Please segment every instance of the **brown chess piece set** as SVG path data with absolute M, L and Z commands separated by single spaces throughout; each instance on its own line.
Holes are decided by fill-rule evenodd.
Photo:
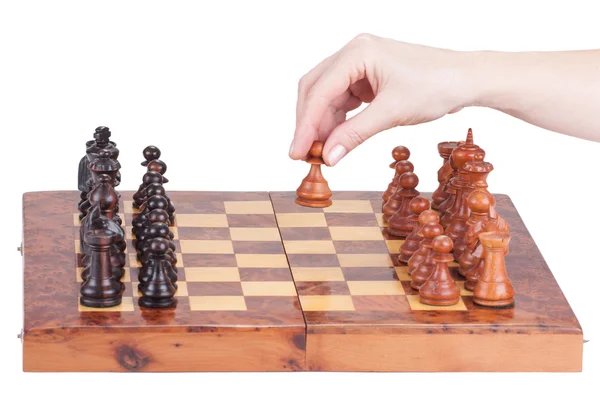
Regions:
M 398 261 L 407 266 L 412 279 L 411 287 L 419 291 L 420 301 L 425 304 L 439 306 L 449 306 L 459 302 L 460 290 L 449 269 L 449 264 L 455 260 L 458 264 L 458 273 L 466 278 L 465 290 L 473 291 L 473 302 L 481 306 L 494 307 L 506 307 L 514 305 L 514 291 L 507 273 L 504 256 L 508 253 L 510 237 L 508 223 L 495 211 L 495 200 L 487 188 L 487 176 L 494 169 L 491 163 L 484 161 L 485 151 L 474 143 L 470 128 L 465 141 L 438 143 L 438 151 L 444 162 L 438 173 L 439 186 L 432 195 L 431 201 L 421 196 L 416 188 L 419 180 L 409 159 L 411 153 L 405 146 L 397 146 L 392 152 L 393 162 L 389 165 L 395 172 L 392 180 L 383 194 L 382 211 L 388 235 L 405 239 L 399 250 Z M 332 204 L 332 193 L 321 172 L 323 143 L 315 142 L 311 148 L 307 162 L 311 164 L 310 172 L 297 190 L 296 204 L 311 207 L 326 207 Z
M 121 304 L 125 287 L 121 280 L 125 273 L 126 247 L 125 233 L 118 213 L 120 196 L 115 188 L 120 182 L 120 165 L 117 159 L 119 152 L 115 143 L 109 140 L 111 133 L 107 127 L 98 127 L 94 135 L 95 139 L 86 143 L 86 156 L 81 160 L 79 170 L 79 187 L 81 191 L 81 200 L 78 205 L 81 223 L 80 229 L 81 261 L 78 266 L 83 267 L 81 275 L 83 282 L 80 289 L 80 303 L 84 306 L 95 308 L 112 307 Z M 147 146 L 143 153 L 145 160 L 142 164 L 147 170 L 142 183 L 133 198 L 133 207 L 139 212 L 132 222 L 138 259 L 142 265 L 139 275 L 140 307 L 161 308 L 176 306 L 175 296 L 177 276 L 174 237 L 168 226 L 173 225 L 175 208 L 162 185 L 168 181 L 163 175 L 168 167 L 160 159 L 161 151 L 153 146 Z

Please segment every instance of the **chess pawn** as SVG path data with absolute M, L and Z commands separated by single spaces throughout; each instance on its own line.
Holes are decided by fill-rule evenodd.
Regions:
M 433 256 L 432 243 L 434 238 L 443 234 L 443 228 L 440 224 L 428 223 L 423 227 L 422 234 L 424 238 L 420 246 L 419 252 L 423 253 L 423 258 L 417 263 L 410 264 L 410 259 L 409 262 L 409 270 L 412 279 L 411 286 L 414 290 L 419 290 L 421 286 L 425 283 L 432 273 L 436 263 L 433 260 Z M 411 271 L 411 266 L 414 269 Z
M 508 254 L 509 243 L 511 238 L 510 234 L 506 232 L 488 232 L 478 235 L 484 249 L 483 254 L 483 265 L 481 275 L 473 291 L 473 302 L 479 305 L 491 307 L 504 307 L 514 305 L 514 290 L 507 273 L 505 263 L 505 255 Z
M 167 240 L 169 248 L 166 253 L 167 259 L 170 264 L 170 268 L 166 270 L 168 276 L 173 286 L 177 289 L 176 281 L 178 280 L 176 267 L 174 263 L 176 260 L 174 243 L 169 239 L 170 231 L 167 224 L 159 222 L 154 222 L 146 228 L 146 239 L 140 247 L 140 260 L 144 266 L 151 259 L 153 238 L 162 238 Z M 140 273 L 139 277 L 140 283 L 145 283 L 150 279 L 151 273 L 146 265 L 144 273 Z
M 448 306 L 457 304 L 460 299 L 460 290 L 451 275 L 447 264 L 455 259 L 451 253 L 453 246 L 453 242 L 448 236 L 442 235 L 433 239 L 432 243 L 433 259 L 435 266 L 431 275 L 419 290 L 420 302 L 428 305 L 439 306 Z
M 418 218 L 418 224 L 414 227 L 412 232 L 404 241 L 400 248 L 400 254 L 397 259 L 402 263 L 408 264 L 409 261 L 415 252 L 419 250 L 420 245 L 424 238 L 421 234 L 423 226 L 428 223 L 439 223 L 439 217 L 436 211 L 430 210 L 426 210 L 421 212 Z
M 152 210 L 159 209 L 166 210 L 168 207 L 168 202 L 166 198 L 162 196 L 155 195 L 148 198 L 146 202 L 144 203 L 142 212 L 135 217 L 132 221 L 132 233 L 137 236 L 143 229 L 147 220 L 148 215 Z
M 453 170 L 450 164 L 449 158 L 453 150 L 458 146 L 458 142 L 442 142 L 438 144 L 438 151 L 443 160 L 443 165 L 438 171 L 438 178 L 439 186 L 432 195 L 432 201 L 431 208 L 437 210 L 441 203 L 442 203 L 451 195 L 445 189 L 452 174 Z
M 329 207 L 332 203 L 331 199 L 332 193 L 328 186 L 327 182 L 323 176 L 321 171 L 321 167 L 324 163 L 322 156 L 323 146 L 323 142 L 315 141 L 312 145 L 309 152 L 310 157 L 305 161 L 312 165 L 308 175 L 303 179 L 301 184 L 296 191 L 297 197 L 295 203 L 303 206 L 317 208 Z
M 425 198 L 418 196 L 419 192 L 413 189 L 413 191 L 407 191 L 399 194 L 404 197 L 400 208 L 388 219 L 388 225 L 387 232 L 392 235 L 403 238 L 407 237 L 412 231 L 414 227 L 418 222 L 418 215 L 423 211 L 430 208 L 430 202 Z M 415 200 L 418 204 L 416 208 L 418 213 L 412 212 L 411 203 Z M 414 175 L 417 183 L 418 183 L 418 178 Z M 404 174 L 400 179 L 404 179 Z M 413 196 L 417 193 L 416 197 Z
M 393 179 L 382 196 L 383 200 L 382 205 L 382 213 L 385 205 L 392 195 L 397 191 L 399 183 L 400 176 L 406 172 L 414 172 L 414 165 L 410 161 L 406 160 L 400 160 L 395 162 L 395 174 Z
M 176 210 L 174 205 L 170 198 L 167 194 L 165 189 L 163 185 L 159 183 L 151 183 L 146 187 L 145 192 L 146 197 L 150 197 L 155 195 L 159 195 L 164 197 L 167 199 L 168 203 L 167 211 L 169 216 L 169 225 L 173 226 L 175 221 L 175 212 Z
M 133 196 L 133 207 L 139 210 L 147 198 L 146 193 L 146 189 L 149 185 L 154 183 L 158 183 L 162 185 L 163 181 L 163 177 L 158 172 L 154 171 L 149 171 L 142 177 L 142 183 L 139 187 L 137 192 Z
M 147 165 L 148 171 L 154 171 L 160 173 L 163 177 L 163 184 L 169 182 L 169 180 L 163 175 L 167 172 L 167 167 L 166 163 L 161 160 L 157 159 L 150 161 Z
M 388 189 L 383 193 L 382 197 L 383 201 L 382 204 L 382 208 L 389 199 L 395 192 L 397 187 L 397 182 L 400 175 L 396 170 L 396 166 L 399 161 L 403 161 L 408 160 L 410 156 L 410 152 L 408 148 L 404 146 L 396 146 L 392 152 L 392 156 L 394 160 L 389 166 L 390 168 L 394 169 L 394 176 L 391 183 L 388 185 Z M 410 171 L 403 171 L 406 172 L 413 172 L 412 170 Z
M 143 151 L 143 157 L 146 159 L 140 164 L 143 166 L 147 166 L 151 161 L 159 159 L 161 156 L 161 152 L 159 148 L 151 145 L 146 147 Z
M 412 172 L 405 172 L 400 177 L 396 192 L 392 195 L 383 208 L 383 220 L 387 223 L 395 213 L 399 212 L 398 219 L 402 219 L 402 220 L 408 216 L 410 212 L 408 205 L 410 201 L 421 193 L 415 189 L 419 182 L 417 175 Z M 388 229 L 389 234 L 393 234 L 389 228 Z M 409 231 L 406 235 L 410 233 Z
M 470 210 L 470 216 L 466 223 L 467 229 L 464 235 L 461 235 L 455 243 L 454 250 L 454 254 L 460 266 L 458 270 L 461 275 L 465 275 L 468 270 L 476 266 L 479 262 L 481 258 L 481 246 L 479 242 L 478 235 L 484 231 L 485 225 L 490 219 L 490 213 L 491 199 L 486 193 L 479 191 L 475 191 L 468 198 L 467 203 Z
M 155 238 L 151 240 L 150 249 L 152 255 L 150 259 L 153 265 L 150 272 L 150 278 L 140 288 L 142 295 L 139 301 L 140 306 L 151 308 L 164 308 L 176 306 L 176 300 L 174 297 L 176 290 L 172 284 L 168 276 L 168 272 L 171 268 L 170 264 L 167 258 L 166 254 L 169 248 L 167 240 L 163 238 Z
M 91 252 L 91 259 L 89 269 L 89 275 L 86 280 L 82 283 L 80 290 L 80 303 L 85 306 L 96 308 L 112 307 L 120 304 L 122 300 L 122 284 L 116 280 L 112 273 L 112 268 L 110 258 L 110 248 L 118 239 L 114 232 L 106 230 L 93 230 L 85 233 L 85 241 Z

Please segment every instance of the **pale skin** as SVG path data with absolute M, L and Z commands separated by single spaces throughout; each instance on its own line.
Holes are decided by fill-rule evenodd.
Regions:
M 290 148 L 290 158 L 304 159 L 313 141 L 318 140 L 325 142 L 323 153 L 326 164 L 333 166 L 352 150 L 377 133 L 397 126 L 412 125 L 428 122 L 470 106 L 487 107 L 498 110 L 545 129 L 593 141 L 600 141 L 600 50 L 513 53 L 486 51 L 460 52 L 400 42 L 362 33 L 337 52 L 320 63 L 304 76 L 299 83 L 294 140 Z M 370 103 L 365 109 L 347 120 L 346 114 L 364 103 Z

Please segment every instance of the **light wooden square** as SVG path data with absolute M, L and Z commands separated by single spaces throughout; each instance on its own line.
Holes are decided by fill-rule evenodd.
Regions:
M 228 223 L 227 218 L 225 214 L 177 214 L 177 227 L 228 227 Z
M 83 269 L 82 267 L 78 267 L 77 269 L 76 267 L 76 280 L 78 283 L 82 283 L 83 282 L 83 278 L 82 280 L 81 276 Z
M 180 240 L 180 245 L 182 253 L 187 254 L 233 254 L 234 252 L 232 242 L 229 240 Z
M 251 228 L 243 227 L 235 228 L 230 228 L 231 239 L 235 241 L 281 241 L 281 237 L 277 228 Z
M 284 242 L 285 250 L 287 254 L 335 254 L 336 252 L 333 241 L 325 240 L 288 240 Z
M 120 305 L 114 307 L 104 308 L 97 308 L 87 307 L 80 304 L 78 299 L 78 306 L 79 312 L 130 312 L 134 311 L 133 298 L 129 296 L 124 296 Z
M 332 240 L 343 241 L 372 241 L 383 240 L 381 228 L 377 227 L 357 227 L 339 226 L 334 227 L 329 227 L 330 232 Z
M 352 297 L 348 295 L 316 295 L 312 296 L 299 296 L 302 308 L 305 311 L 354 311 L 355 309 L 352 301 Z
M 375 216 L 379 227 L 387 227 L 387 221 L 386 223 L 383 219 L 383 213 L 375 213 Z
M 394 281 L 349 281 L 347 282 L 351 295 L 404 295 L 405 293 L 404 289 L 400 281 Z
M 123 212 L 126 213 L 131 214 L 134 212 L 133 207 L 133 201 L 128 200 L 124 200 L 126 201 L 123 201 Z
M 170 231 L 174 234 L 173 240 L 178 240 L 179 238 L 178 228 L 175 226 L 169 226 Z
M 373 213 L 373 209 L 370 201 L 366 200 L 334 200 L 332 205 L 323 209 L 325 213 Z
M 448 306 L 433 306 L 427 305 L 420 303 L 419 299 L 419 295 L 408 295 L 407 298 L 410 306 L 413 311 L 465 311 L 467 310 L 466 306 L 461 297 L 456 305 Z
M 186 282 L 237 282 L 241 280 L 238 269 L 233 267 L 187 267 L 185 270 Z
M 76 226 L 80 226 L 81 224 L 80 220 L 79 219 L 79 213 L 74 213 L 73 216 L 73 225 Z
M 296 291 L 294 283 L 290 281 L 286 281 L 282 282 L 241 282 L 244 296 L 296 296 Z
M 327 227 L 327 222 L 323 213 L 281 213 L 276 215 L 278 226 L 282 228 L 293 227 Z
M 190 308 L 193 311 L 243 311 L 247 310 L 245 301 L 243 296 L 189 296 Z
M 302 281 L 315 282 L 338 281 L 344 281 L 344 276 L 341 268 L 337 267 L 293 267 L 292 271 L 295 281 L 301 282 Z
M 75 252 L 76 254 L 80 254 L 81 252 L 81 247 L 80 240 L 75 240 L 74 243 Z
M 406 240 L 386 240 L 386 245 L 390 253 L 399 254 L 400 252 L 400 248 L 404 242 Z
M 125 228 L 125 235 L 126 239 L 132 240 L 137 238 L 135 236 L 133 233 L 130 229 Z
M 124 274 L 122 278 L 121 277 L 121 282 L 131 282 L 131 275 L 130 268 L 124 268 Z
M 400 267 L 395 267 L 395 270 L 399 280 L 402 281 L 408 281 L 408 282 L 412 281 L 412 279 L 408 272 L 408 266 L 402 266 Z
M 141 263 L 138 260 L 136 254 L 131 254 L 130 252 L 129 257 L 129 263 L 130 267 L 135 268 L 139 268 L 141 267 Z
M 341 267 L 391 267 L 394 265 L 391 258 L 389 254 L 338 254 L 337 256 Z
M 274 212 L 270 201 L 225 201 L 224 204 L 225 210 L 227 214 L 273 214 Z
M 185 267 L 184 264 L 182 254 L 178 253 L 175 253 L 175 254 L 177 261 L 177 266 L 178 268 L 182 268 Z
M 462 296 L 473 296 L 473 292 L 466 289 L 465 290 L 465 285 L 466 281 L 456 281 L 457 286 L 459 287 L 461 297 Z
M 236 259 L 238 267 L 243 268 L 288 268 L 287 258 L 285 254 L 235 254 Z

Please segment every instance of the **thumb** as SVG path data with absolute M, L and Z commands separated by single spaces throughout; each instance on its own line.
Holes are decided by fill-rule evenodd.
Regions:
M 324 146 L 323 152 L 325 162 L 330 166 L 334 166 L 346 155 L 369 138 L 380 132 L 388 129 L 393 126 L 393 120 L 392 113 L 382 106 L 382 100 L 377 98 L 362 111 L 353 117 L 339 125 L 332 131 Z

